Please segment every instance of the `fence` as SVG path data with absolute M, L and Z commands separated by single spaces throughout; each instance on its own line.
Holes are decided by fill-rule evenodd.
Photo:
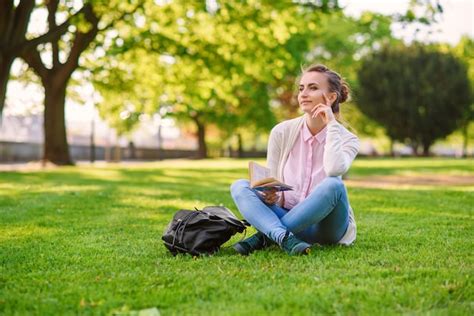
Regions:
M 94 152 L 94 160 L 130 160 L 134 159 L 139 160 L 156 160 L 176 158 L 196 158 L 197 152 L 194 150 L 176 150 L 126 147 L 110 147 L 96 146 Z M 0 141 L 0 162 L 21 162 L 41 160 L 43 151 L 43 145 L 36 143 L 18 143 L 14 142 Z M 70 145 L 69 148 L 71 156 L 73 160 L 91 160 L 91 147 L 83 145 Z

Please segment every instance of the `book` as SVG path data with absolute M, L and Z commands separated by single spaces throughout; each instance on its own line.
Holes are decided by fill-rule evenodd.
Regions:
M 258 191 L 264 191 L 271 190 L 284 191 L 293 190 L 292 187 L 276 179 L 270 175 L 270 169 L 259 164 L 253 161 L 249 161 L 249 169 L 250 187 Z

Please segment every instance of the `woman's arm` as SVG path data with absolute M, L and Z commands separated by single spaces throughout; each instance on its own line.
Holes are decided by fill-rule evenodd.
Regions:
M 359 139 L 351 133 L 345 131 L 344 127 L 334 120 L 330 122 L 327 126 L 326 145 L 325 143 L 323 163 L 325 172 L 327 176 L 340 176 L 346 173 L 349 169 L 360 148 Z

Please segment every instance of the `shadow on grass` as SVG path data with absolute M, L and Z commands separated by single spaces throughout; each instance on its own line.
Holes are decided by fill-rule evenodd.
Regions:
M 52 233 L 65 234 L 80 232 L 84 234 L 103 233 L 116 234 L 121 232 L 121 227 L 133 231 L 152 228 L 160 232 L 171 218 L 173 213 L 180 209 L 222 204 L 232 208 L 233 204 L 229 192 L 229 186 L 238 171 L 207 169 L 195 170 L 191 169 L 181 170 L 144 170 L 100 169 L 85 173 L 81 170 L 60 170 L 48 172 L 18 173 L 4 173 L 0 185 L 3 189 L 0 193 L 0 207 L 1 221 L 5 228 L 11 231 L 9 239 L 16 242 L 21 238 L 28 240 L 39 237 L 47 230 L 50 237 Z M 23 233 L 28 226 L 30 233 Z
M 236 179 L 236 175 L 245 175 L 246 170 L 238 168 L 232 169 L 105 169 L 77 170 L 69 168 L 47 172 L 17 173 L 3 173 L 2 177 L 7 186 L 0 194 L 0 207 L 1 221 L 5 226 L 21 232 L 23 227 L 32 227 L 32 233 L 24 234 L 25 238 L 41 235 L 43 231 L 55 231 L 60 234 L 81 231 L 87 233 L 104 230 L 111 234 L 120 233 L 122 227 L 133 230 L 152 228 L 161 232 L 176 210 L 223 204 L 238 214 L 229 193 L 229 185 Z M 349 197 L 357 219 L 361 213 L 364 220 L 371 216 L 377 217 L 383 223 L 388 217 L 395 218 L 394 223 L 416 221 L 423 223 L 428 216 L 442 217 L 457 220 L 466 220 L 473 211 L 473 195 L 462 191 L 432 192 L 424 190 L 388 190 L 351 187 L 349 191 Z M 10 235 L 19 237 L 21 233 Z

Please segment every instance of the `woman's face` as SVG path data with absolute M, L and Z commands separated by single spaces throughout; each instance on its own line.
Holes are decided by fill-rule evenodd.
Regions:
M 299 85 L 298 102 L 302 110 L 306 113 L 310 113 L 313 108 L 317 105 L 321 103 L 325 104 L 326 103 L 323 96 L 324 93 L 332 105 L 332 103 L 334 98 L 336 94 L 333 92 L 329 92 L 329 84 L 326 75 L 320 72 L 313 71 L 304 73 L 300 81 Z

